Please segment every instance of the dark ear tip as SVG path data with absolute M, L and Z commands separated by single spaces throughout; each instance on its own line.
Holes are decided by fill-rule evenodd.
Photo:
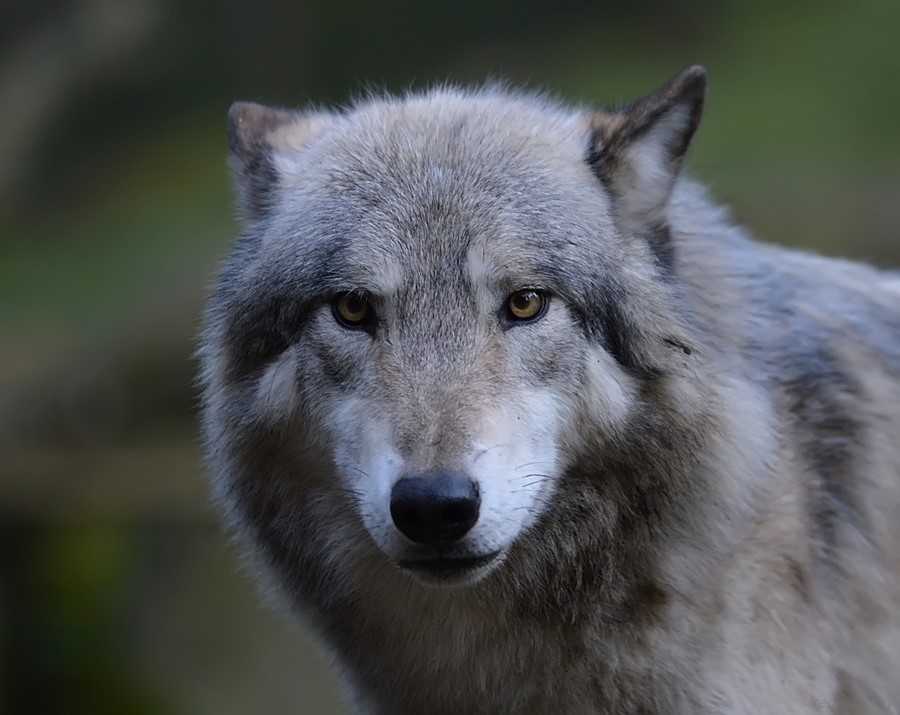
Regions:
M 255 103 L 243 101 L 234 101 L 230 106 L 228 110 L 228 122 L 238 121 L 240 117 Z
M 254 108 L 259 106 L 249 102 L 245 102 L 237 101 L 232 103 L 227 112 L 226 129 L 230 149 L 234 152 L 238 151 L 246 145 L 244 139 L 247 133 L 246 129 L 249 116 L 254 112 Z
M 705 82 L 708 76 L 708 71 L 705 66 L 699 64 L 695 64 L 686 68 L 679 74 L 683 77 L 698 80 Z
M 675 94 L 688 97 L 692 96 L 702 98 L 705 94 L 708 82 L 708 71 L 703 65 L 692 65 L 681 71 L 671 82 L 671 87 Z
M 287 113 L 285 111 L 253 102 L 243 101 L 234 101 L 228 109 L 228 124 L 237 127 L 242 127 L 246 125 L 255 125 L 265 120 L 274 115 L 280 116 Z
M 230 147 L 233 152 L 240 153 L 246 150 L 251 150 L 264 139 L 267 132 L 280 125 L 291 121 L 293 114 L 289 111 L 252 102 L 236 101 L 230 107 L 227 114 L 226 129 Z

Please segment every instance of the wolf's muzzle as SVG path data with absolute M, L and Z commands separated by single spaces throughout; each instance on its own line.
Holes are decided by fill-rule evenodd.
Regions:
M 413 542 L 436 547 L 448 545 L 460 539 L 471 530 L 478 520 L 481 499 L 478 484 L 469 477 L 455 474 L 427 474 L 401 478 L 394 486 L 391 493 L 390 512 L 397 529 Z

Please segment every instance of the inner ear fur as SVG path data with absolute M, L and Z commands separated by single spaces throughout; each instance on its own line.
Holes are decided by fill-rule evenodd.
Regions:
M 259 219 L 266 215 L 271 206 L 274 192 L 279 180 L 278 171 L 273 157 L 280 152 L 286 154 L 299 151 L 326 126 L 331 117 L 326 112 L 290 110 L 248 102 L 235 102 L 228 111 L 226 128 L 239 205 L 245 219 Z
M 590 118 L 590 142 L 588 161 L 594 173 L 614 196 L 617 214 L 628 229 L 644 234 L 659 235 L 656 239 L 665 240 L 665 219 L 666 209 L 687 150 L 701 119 L 707 84 L 707 72 L 702 66 L 691 66 L 678 74 L 659 90 L 625 107 L 601 109 Z

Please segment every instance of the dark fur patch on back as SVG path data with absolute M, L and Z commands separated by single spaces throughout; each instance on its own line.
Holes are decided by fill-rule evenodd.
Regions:
M 860 399 L 860 387 L 832 353 L 818 341 L 804 340 L 800 334 L 799 343 L 791 352 L 783 368 L 786 375 L 781 382 L 790 412 L 796 423 L 797 438 L 802 450 L 802 456 L 817 479 L 810 487 L 808 508 L 825 558 L 832 561 L 836 556 L 838 533 L 841 522 L 857 520 L 857 510 L 854 506 L 853 489 L 849 480 L 854 468 L 854 454 L 861 453 L 864 428 L 853 407 Z

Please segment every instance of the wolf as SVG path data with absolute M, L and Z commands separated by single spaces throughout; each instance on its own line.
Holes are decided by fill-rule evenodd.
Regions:
M 706 102 L 707 72 L 695 65 L 636 103 L 593 110 L 507 87 L 440 87 L 399 96 L 367 96 L 340 110 L 288 110 L 238 102 L 228 112 L 228 136 L 243 230 L 210 296 L 201 336 L 202 425 L 215 496 L 229 527 L 248 551 L 263 585 L 321 637 L 360 713 L 518 713 L 858 715 L 900 713 L 900 287 L 897 274 L 755 242 L 680 169 Z

